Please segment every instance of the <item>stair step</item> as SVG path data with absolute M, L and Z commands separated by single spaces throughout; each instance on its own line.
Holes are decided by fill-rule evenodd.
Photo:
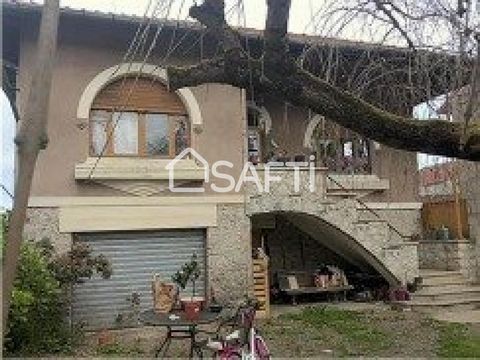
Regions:
M 404 301 L 400 301 L 394 302 L 394 304 L 407 308 L 424 312 L 435 312 L 447 310 L 460 310 L 467 309 L 465 310 L 478 309 L 480 306 L 480 297 L 477 297 L 473 299 L 462 299 L 435 301 L 422 301 L 418 300 Z
M 480 286 L 475 288 L 466 288 L 462 290 L 452 291 L 432 291 L 424 292 L 422 291 L 412 294 L 412 300 L 422 302 L 429 301 L 434 301 L 445 302 L 459 300 L 471 300 L 480 299 Z
M 422 284 L 422 287 L 440 286 L 453 285 L 465 285 L 467 284 L 466 280 L 463 276 L 459 275 L 450 275 L 446 276 L 438 276 L 423 278 Z
M 431 295 L 450 294 L 454 293 L 475 292 L 480 292 L 480 285 L 467 285 L 461 284 L 463 285 L 453 285 L 437 286 L 433 286 L 421 289 L 414 293 L 416 295 Z
M 420 269 L 419 273 L 422 278 L 434 278 L 443 277 L 458 276 L 462 276 L 462 273 L 459 271 L 451 270 L 444 270 L 424 269 Z

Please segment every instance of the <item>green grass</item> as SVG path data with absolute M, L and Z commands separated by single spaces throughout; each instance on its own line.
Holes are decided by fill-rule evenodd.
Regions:
M 313 307 L 304 309 L 301 313 L 285 315 L 284 317 L 291 320 L 300 321 L 309 325 L 323 333 L 326 331 L 334 331 L 338 340 L 337 345 L 339 353 L 342 355 L 374 354 L 381 350 L 390 346 L 392 340 L 390 336 L 376 329 L 375 324 L 371 322 L 368 318 L 361 313 L 357 312 L 321 307 Z
M 480 335 L 474 333 L 466 325 L 440 322 L 435 322 L 435 327 L 438 332 L 439 340 L 437 354 L 439 357 L 450 358 L 458 358 L 462 357 L 473 358 L 480 358 Z
M 100 345 L 96 348 L 97 355 L 110 356 L 114 356 L 114 357 L 127 355 L 132 356 L 144 354 L 144 350 L 143 350 L 136 341 L 134 345 L 123 345 L 117 342 L 115 342 L 110 344 Z

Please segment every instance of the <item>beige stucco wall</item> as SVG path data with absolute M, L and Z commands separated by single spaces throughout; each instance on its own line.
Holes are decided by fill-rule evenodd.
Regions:
M 92 79 L 102 71 L 121 62 L 127 46 L 128 39 L 132 39 L 135 28 L 113 22 L 85 22 L 79 19 L 61 23 L 58 49 L 54 70 L 50 103 L 48 132 L 51 144 L 39 156 L 32 189 L 32 196 L 126 195 L 121 191 L 100 185 L 75 181 L 73 174 L 75 164 L 85 161 L 88 154 L 88 125 L 76 118 L 76 111 L 81 94 Z M 237 179 L 244 161 L 245 145 L 245 99 L 242 90 L 223 85 L 210 84 L 196 87 L 193 92 L 200 106 L 204 122 L 201 132 L 192 134 L 196 149 L 210 162 L 221 159 L 231 161 L 235 168 L 229 172 Z M 416 173 L 416 155 L 380 146 L 379 150 L 373 150 L 372 159 L 373 173 L 382 178 L 390 180 L 391 188 L 371 196 L 370 201 L 416 201 L 418 188 Z M 307 110 L 294 107 L 266 97 L 265 104 L 272 120 L 272 128 L 276 143 L 290 154 L 309 154 L 303 145 L 305 132 L 311 118 Z M 21 112 L 27 95 L 35 44 L 35 24 L 23 25 L 19 72 L 19 107 Z M 158 66 L 169 46 L 170 36 L 161 37 L 148 62 Z M 168 63 L 181 64 L 198 61 L 196 49 L 187 52 L 188 56 L 170 57 Z M 138 56 L 134 61 L 141 61 L 143 56 Z
M 415 153 L 397 150 L 381 145 L 376 147 L 372 146 L 372 152 L 371 156 L 372 166 L 372 173 L 378 176 L 382 179 L 388 179 L 391 187 L 387 190 L 381 191 L 369 196 L 367 201 L 404 202 L 418 201 L 418 190 L 417 157 Z M 300 109 L 284 103 L 267 98 L 264 105 L 269 113 L 272 120 L 272 133 L 275 141 L 281 149 L 291 156 L 299 154 L 309 155 L 312 151 L 304 147 L 304 137 L 309 123 L 314 115 L 304 109 Z
M 32 189 L 32 196 L 45 196 L 94 195 L 98 196 L 125 195 L 119 191 L 99 185 L 75 181 L 74 176 L 75 164 L 85 161 L 88 155 L 88 124 L 76 118 L 76 112 L 81 95 L 87 85 L 100 72 L 121 62 L 125 49 L 125 40 L 130 38 L 126 33 L 124 39 L 120 39 L 108 29 L 84 28 L 81 33 L 77 31 L 73 40 L 72 29 L 61 26 L 59 42 L 53 77 L 49 109 L 48 133 L 50 141 L 47 149 L 41 152 L 37 164 Z M 221 169 L 237 178 L 241 170 L 245 145 L 245 104 L 244 93 L 240 89 L 225 85 L 209 84 L 192 89 L 201 111 L 203 119 L 203 125 L 198 133 L 192 131 L 192 142 L 196 148 L 207 161 L 226 160 L 234 164 L 234 170 Z M 35 44 L 27 28 L 22 37 L 19 73 L 19 108 L 21 113 L 27 95 Z M 162 53 L 156 53 L 149 59 L 148 63 L 159 64 Z M 172 59 L 172 63 L 177 63 L 179 59 Z M 100 32 L 93 34 L 96 30 Z

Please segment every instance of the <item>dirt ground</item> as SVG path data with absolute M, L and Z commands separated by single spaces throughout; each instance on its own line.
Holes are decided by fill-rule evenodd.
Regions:
M 320 305 L 274 308 L 272 317 L 267 320 L 258 320 L 257 324 L 269 347 L 273 357 L 285 358 L 355 356 L 396 357 L 426 357 L 449 356 L 455 353 L 456 346 L 466 347 L 462 344 L 446 343 L 445 337 L 450 333 L 444 332 L 443 323 L 433 320 L 430 316 L 416 312 L 393 310 L 385 304 L 364 304 L 344 303 L 337 305 L 330 305 L 326 307 Z M 110 330 L 107 337 L 107 344 L 98 345 L 100 335 L 96 333 L 87 334 L 82 344 L 76 349 L 75 356 L 110 356 L 133 357 L 152 357 L 164 334 L 161 329 L 150 327 L 134 329 Z M 170 346 L 168 357 L 187 357 L 188 341 L 176 341 Z M 469 337 L 474 336 L 480 340 L 480 325 L 468 325 L 460 331 L 466 331 Z M 207 352 L 204 357 L 210 357 Z M 472 351 L 477 351 L 476 346 Z

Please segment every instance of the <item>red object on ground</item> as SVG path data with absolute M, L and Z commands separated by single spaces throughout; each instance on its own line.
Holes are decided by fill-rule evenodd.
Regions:
M 409 301 L 411 297 L 410 298 L 410 294 L 406 288 L 402 287 L 394 289 L 393 289 L 389 291 L 389 300 L 392 301 Z

